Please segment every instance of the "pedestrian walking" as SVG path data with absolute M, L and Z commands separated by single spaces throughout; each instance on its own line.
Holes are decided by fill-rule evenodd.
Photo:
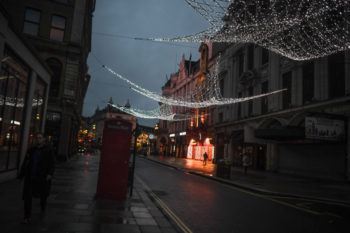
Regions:
M 242 157 L 242 163 L 244 170 L 244 174 L 247 174 L 248 167 L 250 163 L 248 155 L 245 153 L 244 153 Z
M 52 149 L 46 144 L 45 139 L 42 133 L 37 133 L 34 138 L 35 142 L 34 147 L 30 148 L 27 153 L 21 168 L 20 171 L 19 178 L 22 179 L 24 178 L 23 189 L 24 211 L 24 218 L 22 222 L 24 224 L 30 223 L 31 214 L 32 206 L 32 198 L 40 198 L 41 213 L 43 217 L 46 210 L 46 200 L 49 195 L 51 186 L 51 181 L 54 171 L 54 157 Z
M 207 164 L 208 156 L 207 152 L 204 152 L 203 157 L 203 165 L 205 166 Z

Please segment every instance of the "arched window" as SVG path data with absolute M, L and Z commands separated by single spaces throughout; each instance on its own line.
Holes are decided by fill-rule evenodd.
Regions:
M 52 70 L 53 74 L 50 85 L 49 97 L 58 97 L 59 93 L 60 86 L 60 82 L 62 71 L 62 65 L 60 61 L 58 59 L 54 58 L 49 58 L 48 60 L 47 58 L 47 63 L 51 70 Z

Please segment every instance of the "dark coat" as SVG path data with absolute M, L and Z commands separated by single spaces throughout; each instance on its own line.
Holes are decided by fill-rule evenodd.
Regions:
M 41 147 L 34 147 L 29 149 L 24 160 L 20 171 L 19 178 L 24 178 L 23 193 L 23 198 L 31 196 L 36 197 L 48 197 L 50 192 L 51 184 L 51 180 L 47 181 L 47 176 L 49 175 L 53 176 L 54 170 L 54 157 L 53 152 L 51 148 L 47 146 Z M 37 171 L 34 177 L 32 173 L 33 163 L 33 153 L 37 153 L 38 158 L 37 159 Z

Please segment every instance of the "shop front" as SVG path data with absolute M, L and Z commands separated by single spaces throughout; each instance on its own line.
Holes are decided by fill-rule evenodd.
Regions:
M 344 166 L 346 159 L 346 129 L 345 118 L 341 116 L 321 113 L 306 113 L 305 116 L 297 126 L 284 126 L 274 129 L 268 128 L 255 130 L 255 136 L 263 139 L 269 143 L 267 144 L 275 149 L 268 151 L 268 164 L 275 164 L 273 170 L 281 173 L 297 175 L 308 177 L 332 179 L 345 179 L 346 175 L 346 167 Z
M 208 159 L 209 161 L 214 159 L 215 157 L 215 148 L 213 144 L 212 143 L 212 139 L 208 133 L 204 130 L 194 130 L 187 133 L 187 140 L 188 144 L 187 149 L 187 154 L 186 158 L 189 159 L 199 160 L 203 160 L 203 154 L 206 152 L 208 155 Z
M 243 153 L 247 155 L 249 159 L 251 169 L 258 170 L 265 170 L 266 168 L 266 145 L 262 144 L 250 143 L 244 143 L 240 144 L 236 144 L 232 145 L 232 165 L 235 166 L 241 167 L 242 165 L 242 159 Z
M 0 38 L 0 44 L 4 45 L 2 51 L 0 51 L 1 62 L 0 73 L 0 181 L 7 180 L 15 177 L 28 148 L 32 145 L 33 135 L 37 132 L 42 132 L 45 122 L 43 119 L 46 111 L 47 87 L 50 81 L 50 72 L 42 62 L 22 43 L 19 37 L 9 29 L 4 31 L 5 36 Z
M 19 153 L 21 141 L 21 135 L 23 128 L 23 120 L 24 105 L 27 95 L 27 91 L 29 68 L 23 65 L 15 66 L 15 61 L 13 60 L 9 62 L 2 63 L 0 78 L 0 171 L 12 170 L 17 168 L 19 161 Z
M 196 139 L 191 139 L 187 150 L 187 158 L 190 159 L 199 160 L 203 160 L 203 154 L 206 152 L 208 155 L 208 159 L 209 161 L 214 159 L 214 148 L 215 148 L 211 143 L 209 138 L 205 138 L 205 139 L 203 142 L 199 141 L 194 140 Z

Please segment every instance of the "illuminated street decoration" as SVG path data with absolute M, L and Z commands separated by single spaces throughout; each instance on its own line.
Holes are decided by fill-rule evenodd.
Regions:
M 206 41 L 236 43 L 253 43 L 294 60 L 306 60 L 326 56 L 350 48 L 350 23 L 349 19 L 350 7 L 350 1 L 344 0 L 257 0 L 253 1 L 247 0 L 185 0 L 188 4 L 209 21 L 211 27 L 205 31 L 192 35 L 174 38 L 150 39 L 154 41 L 175 42 L 201 42 Z
M 223 24 L 222 18 L 225 14 L 229 5 L 230 0 L 199 0 L 201 1 L 195 0 L 184 0 L 193 8 L 211 24 L 211 25 L 216 26 L 222 26 Z
M 211 106 L 225 105 L 238 103 L 247 101 L 271 95 L 279 93 L 287 89 L 278 90 L 267 93 L 247 97 L 237 98 L 223 98 L 218 87 L 218 65 L 217 63 L 214 75 L 208 75 L 203 85 L 197 86 L 195 90 L 192 91 L 190 95 L 179 97 L 176 99 L 172 97 L 166 97 L 146 89 L 134 83 L 128 79 L 119 74 L 110 68 L 104 65 L 103 67 L 111 73 L 120 80 L 124 81 L 130 85 L 130 89 L 144 96 L 161 103 L 171 106 L 181 106 L 191 108 L 205 108 Z
M 128 107 L 120 106 L 108 103 L 111 105 L 111 106 L 124 112 L 139 118 L 148 119 L 157 119 L 169 121 L 183 121 L 191 119 L 191 115 L 182 114 L 178 114 L 174 113 L 171 106 L 164 105 L 164 104 L 160 106 L 160 107 L 153 110 L 144 110 Z

